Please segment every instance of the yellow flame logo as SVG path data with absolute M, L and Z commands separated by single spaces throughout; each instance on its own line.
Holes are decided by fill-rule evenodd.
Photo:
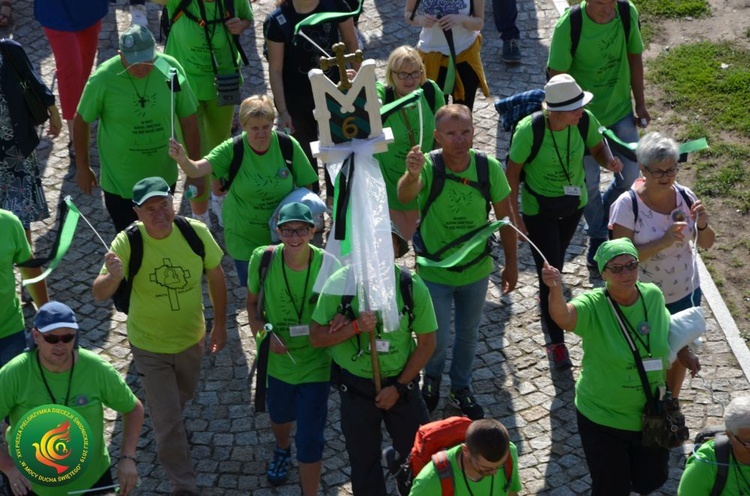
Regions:
M 32 443 L 36 453 L 36 459 L 41 463 L 55 469 L 59 475 L 66 471 L 70 467 L 59 464 L 58 462 L 65 460 L 71 453 L 67 445 L 70 440 L 70 424 L 67 420 L 56 427 L 46 432 L 39 443 Z

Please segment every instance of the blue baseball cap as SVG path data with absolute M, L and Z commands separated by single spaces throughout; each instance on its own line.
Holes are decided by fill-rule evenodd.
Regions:
M 34 326 L 40 333 L 46 333 L 61 328 L 65 328 L 80 329 L 76 317 L 73 311 L 66 305 L 60 302 L 54 301 L 50 301 L 39 308 L 34 318 Z

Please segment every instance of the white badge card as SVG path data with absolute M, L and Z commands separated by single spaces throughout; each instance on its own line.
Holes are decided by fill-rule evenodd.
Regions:
M 308 325 L 297 325 L 295 326 L 290 326 L 289 329 L 291 337 L 309 336 L 310 330 Z
M 569 185 L 565 185 L 567 186 L 564 186 L 564 191 L 565 195 L 576 196 L 580 197 L 582 193 L 581 188 L 576 186 Z
M 390 341 L 382 340 L 379 339 L 375 341 L 376 345 L 376 351 L 379 353 L 388 353 L 390 349 Z
M 659 371 L 663 370 L 663 363 L 662 359 L 656 358 L 650 359 L 643 359 L 642 361 L 644 369 L 647 372 Z

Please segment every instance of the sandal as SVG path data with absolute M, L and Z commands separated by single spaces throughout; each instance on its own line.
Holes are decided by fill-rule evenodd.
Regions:
M 291 447 L 284 449 L 277 447 L 274 450 L 274 455 L 266 474 L 268 480 L 272 485 L 277 486 L 284 483 L 288 478 L 288 472 L 290 467 Z
M 0 27 L 5 27 L 9 26 L 12 22 L 12 8 L 13 2 L 9 0 L 2 0 L 0 3 Z

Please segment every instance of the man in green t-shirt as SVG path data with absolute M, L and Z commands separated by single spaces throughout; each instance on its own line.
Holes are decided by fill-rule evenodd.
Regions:
M 514 443 L 510 442 L 507 430 L 499 421 L 492 419 L 483 419 L 472 422 L 466 432 L 465 442 L 445 451 L 452 476 L 455 496 L 487 495 L 492 496 L 516 496 L 521 487 L 518 471 L 517 449 Z M 434 463 L 430 462 L 420 472 L 413 481 L 409 496 L 430 496 L 442 494 L 441 476 Z M 512 469 L 509 475 L 505 470 L 508 457 L 512 458 Z
M 142 260 L 139 271 L 133 276 L 127 331 L 135 364 L 147 397 L 157 445 L 157 454 L 174 490 L 186 496 L 197 493 L 196 477 L 182 416 L 184 404 L 193 397 L 198 383 L 206 329 L 203 307 L 202 273 L 206 278 L 214 316 L 213 328 L 210 336 L 209 351 L 218 353 L 226 343 L 226 285 L 221 263 L 223 252 L 203 223 L 187 218 L 188 228 L 192 229 L 203 247 L 203 257 L 196 253 L 175 223 L 173 200 L 168 183 L 162 177 L 148 177 L 136 183 L 132 192 L 134 208 L 140 222 L 135 225 L 142 239 Z M 111 251 L 105 254 L 105 263 L 93 285 L 93 297 L 99 301 L 111 298 L 129 270 L 132 252 L 127 232 L 120 232 L 112 243 Z
M 10 211 L 0 209 L 0 230 L 3 234 L 4 241 L 0 245 L 0 306 L 0 367 L 22 352 L 26 346 L 26 340 L 24 330 L 24 319 L 21 303 L 18 297 L 17 286 L 13 266 L 32 261 L 33 255 L 20 220 Z M 28 286 L 32 297 L 37 306 L 41 306 L 47 302 L 48 298 L 45 280 Z M 41 268 L 19 266 L 19 271 L 24 279 L 29 279 L 41 274 Z
M 738 496 L 750 493 L 750 396 L 744 396 L 733 399 L 725 409 L 724 418 L 725 431 L 716 435 L 712 440 L 703 443 L 687 460 L 678 489 L 678 496 L 701 496 L 717 494 L 724 496 Z M 724 474 L 723 489 L 718 493 L 714 493 L 720 471 Z M 722 460 L 718 453 L 725 448 L 728 455 Z
M 196 115 L 197 101 L 187 80 L 182 66 L 173 58 L 155 51 L 155 41 L 150 31 L 142 26 L 134 25 L 120 35 L 120 54 L 101 64 L 87 82 L 74 119 L 74 144 L 77 161 L 76 183 L 84 193 L 91 194 L 93 187 L 97 186 L 97 178 L 90 166 L 89 153 L 90 124 L 99 119 L 97 139 L 101 172 L 100 184 L 104 193 L 105 205 L 118 233 L 137 219 L 132 208 L 131 194 L 134 184 L 145 177 L 157 175 L 165 179 L 173 191 L 178 175 L 178 167 L 168 154 L 174 112 L 183 138 L 190 156 L 196 159 L 200 157 L 200 138 Z M 176 70 L 179 91 L 175 90 L 173 109 L 169 79 L 170 70 Z
M 120 494 L 127 496 L 137 485 L 136 451 L 143 421 L 143 406 L 113 366 L 94 353 L 77 347 L 75 343 L 79 327 L 74 313 L 67 305 L 53 301 L 41 306 L 35 317 L 32 332 L 35 348 L 18 356 L 0 369 L 0 418 L 9 417 L 11 426 L 17 425 L 31 409 L 44 405 L 61 405 L 76 411 L 89 425 L 89 462 L 84 472 L 63 486 L 45 487 L 33 482 L 21 473 L 6 450 L 0 450 L 0 468 L 14 495 L 24 495 L 30 492 L 45 496 L 61 496 L 94 488 L 112 488 L 113 482 L 110 467 L 110 460 L 104 435 L 104 405 L 122 414 L 122 441 L 117 472 Z M 10 428 L 6 435 L 9 439 L 12 433 Z
M 493 157 L 486 156 L 487 184 L 481 184 L 478 166 L 481 156 L 472 148 L 474 131 L 471 112 L 466 106 L 453 104 L 442 107 L 436 114 L 435 139 L 443 150 L 427 159 L 416 145 L 406 158 L 407 170 L 398 183 L 398 200 L 405 203 L 417 198 L 421 214 L 420 224 L 416 236 L 415 250 L 433 254 L 444 251 L 439 258 L 444 259 L 461 250 L 470 237 L 487 225 L 490 203 L 498 220 L 511 215 L 510 188 L 499 162 Z M 455 305 L 455 334 L 450 372 L 451 386 L 449 401 L 473 420 L 483 418 L 483 408 L 476 401 L 470 388 L 473 363 L 475 358 L 479 327 L 490 275 L 494 267 L 488 244 L 479 243 L 475 248 L 469 250 L 457 265 L 447 268 L 428 266 L 422 258 L 417 258 L 417 270 L 429 289 L 438 322 L 436 351 L 426 366 L 422 393 L 430 412 L 437 408 L 441 380 L 449 345 L 452 309 Z M 501 238 L 506 263 L 501 273 L 502 289 L 506 294 L 514 289 L 518 278 L 516 233 L 510 225 L 501 228 Z M 432 159 L 442 160 L 446 177 L 442 189 L 433 201 L 432 187 L 437 168 Z
M 341 399 L 341 429 L 344 435 L 351 468 L 352 490 L 358 496 L 387 496 L 381 461 L 382 423 L 392 438 L 394 448 L 403 457 L 409 453 L 419 426 L 429 420 L 427 410 L 418 389 L 420 371 L 435 349 L 435 331 L 437 327 L 434 310 L 427 289 L 419 276 L 409 272 L 412 301 L 409 309 L 400 282 L 396 283 L 396 298 L 398 307 L 401 311 L 399 328 L 391 332 L 382 332 L 382 324 L 374 311 L 360 311 L 358 295 L 354 295 L 345 309 L 341 295 L 353 280 L 351 267 L 344 267 L 336 272 L 326 281 L 312 316 L 310 340 L 313 347 L 329 347 L 336 367 Z M 380 372 L 382 388 L 379 392 L 375 389 L 370 333 L 376 333 L 375 346 Z M 392 223 L 395 258 L 405 255 L 409 246 Z M 400 281 L 402 269 L 394 265 L 395 281 Z
M 585 0 L 577 7 L 581 22 L 579 39 L 576 49 L 572 50 L 571 21 L 573 9 L 568 9 L 559 19 L 553 33 L 547 65 L 550 77 L 562 73 L 567 73 L 573 76 L 582 89 L 593 93 L 594 97 L 588 108 L 602 125 L 608 127 L 624 142 L 638 142 L 637 124 L 645 128 L 651 119 L 645 102 L 642 54 L 644 48 L 639 26 L 639 17 L 635 5 L 626 1 L 629 14 L 621 18 L 620 2 L 610 0 Z M 584 157 L 588 202 L 584 212 L 590 239 L 587 262 L 590 268 L 597 268 L 593 257 L 599 245 L 608 238 L 609 208 L 621 194 L 629 189 L 639 174 L 638 164 L 613 148 L 615 154 L 623 164 L 622 173 L 614 175 L 614 180 L 604 194 L 599 193 L 600 167 L 591 156 Z M 628 34 L 623 26 L 629 20 Z M 631 93 L 635 104 L 635 114 L 631 100 Z

